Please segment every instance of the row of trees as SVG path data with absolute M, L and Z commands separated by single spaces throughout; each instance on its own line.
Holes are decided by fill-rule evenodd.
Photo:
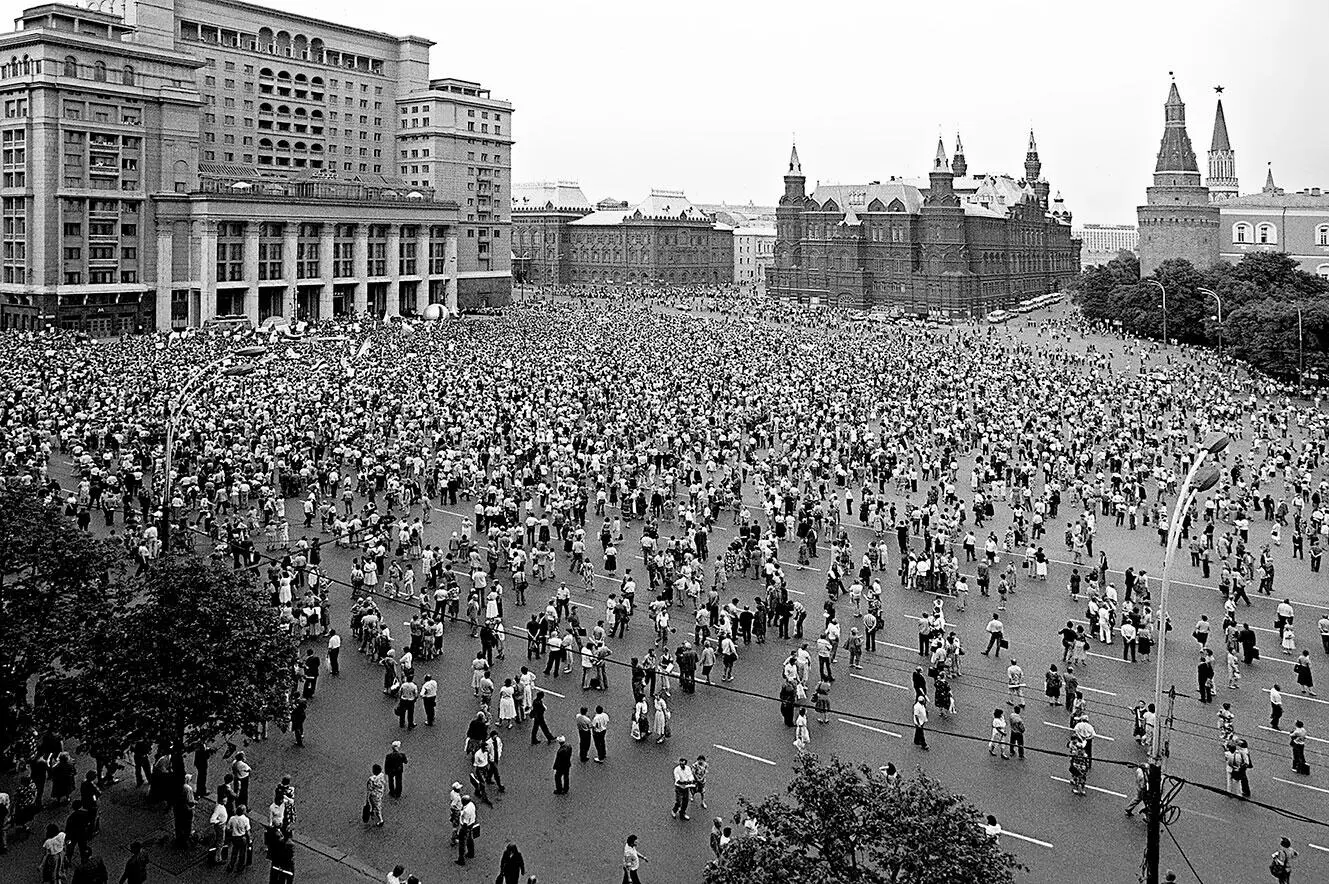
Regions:
M 984 830 L 984 819 L 971 804 L 921 772 L 892 784 L 883 773 L 864 766 L 854 766 L 833 757 L 826 764 L 810 754 L 801 756 L 786 796 L 772 795 L 757 803 L 741 798 L 740 805 L 757 823 L 757 835 L 735 839 L 705 871 L 705 884 L 1010 884 L 1021 864 Z
M 1251 252 L 1236 264 L 1219 263 L 1203 271 L 1180 259 L 1164 261 L 1149 278 L 1141 279 L 1139 260 L 1125 251 L 1109 263 L 1085 269 L 1071 288 L 1084 316 L 1104 322 L 1120 322 L 1123 332 L 1161 340 L 1164 320 L 1159 282 L 1167 292 L 1167 335 L 1173 342 L 1218 346 L 1221 337 L 1224 353 L 1284 379 L 1296 379 L 1304 364 L 1305 371 L 1323 374 L 1329 365 L 1329 280 L 1307 273 L 1287 253 Z M 1223 323 L 1219 325 L 1216 300 L 1200 290 L 1211 289 L 1223 302 Z M 1298 307 L 1301 314 L 1301 332 L 1298 336 Z
M 171 748 L 178 788 L 172 790 L 178 833 L 187 837 L 192 821 L 182 806 L 186 748 L 239 732 L 253 732 L 259 722 L 287 717 L 297 655 L 295 639 L 276 617 L 266 593 L 249 575 L 192 555 L 174 555 L 155 562 L 142 577 L 131 576 L 122 549 L 78 530 L 34 489 L 0 487 L 0 743 L 10 764 L 23 764 L 34 754 L 38 731 L 52 731 L 104 764 L 118 759 L 135 740 L 146 739 Z

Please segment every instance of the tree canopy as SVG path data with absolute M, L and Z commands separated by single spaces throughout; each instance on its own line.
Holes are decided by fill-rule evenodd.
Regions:
M 80 739 L 83 749 L 97 755 L 116 755 L 140 735 L 170 743 L 180 752 L 185 745 L 207 741 L 242 730 L 251 733 L 260 721 L 287 716 L 297 654 L 296 640 L 277 618 L 265 593 L 247 572 L 238 572 L 193 555 L 172 555 L 156 562 L 141 580 L 129 580 L 114 587 L 114 607 L 67 663 L 66 671 L 50 679 L 43 711 L 64 735 Z
M 975 807 L 922 772 L 891 785 L 884 775 L 865 766 L 854 766 L 833 757 L 826 764 L 810 753 L 800 757 L 786 797 L 773 794 L 756 803 L 741 797 L 740 804 L 757 821 L 757 834 L 734 840 L 705 871 L 706 884 L 999 884 L 1010 884 L 1020 863 L 985 832 L 983 819 Z
M 60 671 L 67 655 L 81 644 L 80 632 L 103 617 L 110 605 L 110 578 L 123 562 L 121 551 L 112 544 L 98 540 L 79 530 L 39 488 L 0 485 L 0 752 L 13 761 L 27 755 L 32 739 L 32 709 L 29 697 L 29 684 Z
M 1138 261 L 1126 252 L 1104 265 L 1086 268 L 1074 284 L 1075 300 L 1086 317 L 1105 322 L 1119 322 L 1124 332 L 1161 340 L 1163 332 L 1162 296 L 1156 281 L 1166 289 L 1168 338 L 1183 343 L 1217 345 L 1221 339 L 1226 354 L 1246 361 L 1255 367 L 1280 377 L 1295 378 L 1304 369 L 1324 373 L 1329 366 L 1329 281 L 1301 270 L 1296 260 L 1285 253 L 1260 251 L 1247 253 L 1237 264 L 1219 263 L 1203 271 L 1178 258 L 1163 262 L 1149 278 L 1141 279 Z M 1217 301 L 1201 289 L 1209 289 L 1222 299 L 1223 323 L 1217 322 Z M 1298 338 L 1297 308 L 1301 307 L 1302 335 Z

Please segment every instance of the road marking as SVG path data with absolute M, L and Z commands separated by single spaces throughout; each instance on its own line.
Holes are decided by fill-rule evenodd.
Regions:
M 903 650 L 917 654 L 917 648 L 886 642 L 878 642 L 884 646 Z
M 1011 837 L 1037 845 L 1049 849 L 1054 849 L 1054 845 L 1050 843 L 1014 832 L 1008 829 L 1003 828 L 1001 835 Z
M 1286 735 L 1290 735 L 1290 732 L 1286 732 L 1279 729 L 1264 725 L 1260 725 L 1259 729 Z M 1307 735 L 1306 739 L 1315 742 L 1329 744 L 1329 739 L 1320 738 Z
M 542 691 L 546 694 L 554 696 L 562 699 L 566 699 L 565 695 L 552 690 L 548 688 L 537 685 L 533 685 L 533 691 Z
M 1123 799 L 1130 797 L 1125 794 L 1111 790 L 1086 784 L 1086 788 L 1091 790 Z M 1052 780 L 1065 784 L 1070 784 L 1071 780 L 1056 776 L 1051 776 Z
M 1307 842 L 1307 846 L 1320 851 L 1324 852 L 1329 853 L 1329 847 L 1325 847 L 1311 842 Z
M 1272 777 L 1273 780 L 1286 784 L 1308 789 L 1329 795 L 1329 789 L 1314 786 L 1304 783 L 1288 780 L 1278 777 Z
M 1181 807 L 1179 808 L 1183 813 L 1192 814 L 1222 823 L 1229 824 L 1231 821 L 1225 818 L 1211 815 L 1186 807 Z
M 850 673 L 850 677 L 871 682 L 882 685 L 906 691 L 912 691 L 912 688 L 907 687 L 886 681 L 854 673 Z
M 1083 685 L 1079 685 L 1078 690 L 1086 691 L 1097 694 L 1114 697 L 1118 696 L 1116 693 L 1108 691 L 1093 688 Z
M 1110 655 L 1106 655 L 1094 652 L 1087 652 L 1087 656 L 1108 660 L 1122 662 L 1124 663 L 1129 661 Z
M 1284 693 L 1283 695 L 1286 700 L 1287 698 L 1307 701 L 1325 705 L 1329 705 L 1329 700 L 1319 699 L 1314 697 L 1301 694 Z M 1264 691 L 1267 693 L 1272 689 L 1266 688 Z
M 901 734 L 891 731 L 851 720 L 841 718 L 837 718 L 838 721 L 844 724 L 857 727 L 877 733 L 897 738 L 902 738 Z
M 1067 731 L 1072 731 L 1073 728 L 1055 723 L 1046 721 L 1042 722 L 1048 726 Z M 1114 743 L 1114 738 L 1102 733 L 1096 733 L 1095 740 L 1100 738 Z
M 776 766 L 776 762 L 770 760 L 756 755 L 751 754 L 720 744 L 713 744 L 714 748 L 724 751 L 772 766 Z

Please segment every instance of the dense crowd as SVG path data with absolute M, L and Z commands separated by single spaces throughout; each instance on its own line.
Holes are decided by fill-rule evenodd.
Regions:
M 97 343 L 67 332 L 8 333 L 0 350 L 0 449 L 6 481 L 45 486 L 82 527 L 116 536 L 144 570 L 161 554 L 163 508 L 175 541 L 256 572 L 270 585 L 275 611 L 312 649 L 303 663 L 297 740 L 321 670 L 338 671 L 343 634 L 381 674 L 402 729 L 433 725 L 440 688 L 430 669 L 466 667 L 476 711 L 466 734 L 471 768 L 449 795 L 458 863 L 473 857 L 477 810 L 501 784 L 502 734 L 517 724 L 573 753 L 548 727 L 540 684 L 574 673 L 584 689 L 604 691 L 622 674 L 633 696 L 576 716 L 579 758 L 605 761 L 604 734 L 612 718 L 639 739 L 670 739 L 674 692 L 731 680 L 749 644 L 782 643 L 769 682 L 800 752 L 813 743 L 807 713 L 827 724 L 836 669 L 875 654 L 897 590 L 931 594 L 916 622 L 920 666 L 913 672 L 915 744 L 926 750 L 931 715 L 953 716 L 964 702 L 962 654 L 972 640 L 999 657 L 1010 642 L 1002 618 L 1062 560 L 1071 568 L 1064 591 L 1085 609 L 1039 652 L 1055 659 L 1043 677 L 1046 703 L 1066 708 L 1070 784 L 1081 795 L 1093 763 L 1094 713 L 1078 685 L 1092 646 L 1146 661 L 1158 639 L 1157 574 L 1137 563 L 1109 561 L 1101 538 L 1114 532 L 1152 532 L 1165 545 L 1179 484 L 1211 431 L 1229 435 L 1221 483 L 1183 514 L 1181 567 L 1222 593 L 1214 620 L 1195 624 L 1197 690 L 1210 703 L 1215 677 L 1236 689 L 1259 649 L 1243 610 L 1250 592 L 1281 595 L 1283 570 L 1305 558 L 1317 573 L 1329 535 L 1328 414 L 1271 382 L 1200 353 L 1174 354 L 1134 341 L 1106 351 L 1080 343 L 1086 330 L 1072 316 L 1040 321 L 1032 339 L 986 323 L 931 328 L 861 323 L 835 310 L 798 311 L 737 291 L 671 294 L 663 311 L 643 292 L 601 292 L 579 299 L 537 300 L 495 315 L 440 322 L 326 321 L 298 339 L 225 328 Z M 169 487 L 161 477 L 170 394 L 198 368 L 256 340 L 268 348 L 253 374 L 209 376 L 179 415 Z M 1311 648 L 1329 649 L 1329 616 L 1307 624 L 1287 601 L 1278 607 L 1278 652 L 1294 656 L 1297 689 L 1313 693 Z M 232 759 L 210 826 L 219 857 L 242 863 L 249 831 L 237 785 L 250 775 Z M 992 713 L 989 752 L 1023 757 L 1026 671 L 1011 658 L 1003 684 L 1007 703 Z M 384 796 L 399 795 L 405 756 L 396 745 L 365 784 L 365 822 L 382 824 Z M 1249 794 L 1250 738 L 1218 713 L 1228 784 Z M 682 759 L 675 770 L 676 816 L 703 799 L 707 761 Z M 11 801 L 10 822 L 27 822 L 43 800 L 46 771 Z M 964 635 L 947 617 L 971 603 L 993 609 L 981 635 Z M 270 827 L 294 826 L 294 790 L 278 788 Z M 1142 701 L 1133 711 L 1136 740 L 1150 741 L 1159 712 Z M 789 592 L 791 572 L 816 571 L 824 599 Z M 445 635 L 459 628 L 475 641 L 475 656 L 442 653 Z M 1308 773 L 1302 722 L 1289 731 L 1295 771 Z M 34 752 L 34 768 L 61 766 L 58 738 Z M 57 854 L 87 841 L 54 833 Z

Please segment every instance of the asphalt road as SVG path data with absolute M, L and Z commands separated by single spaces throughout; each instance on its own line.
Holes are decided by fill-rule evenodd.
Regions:
M 482 828 L 475 864 L 461 869 L 448 849 L 447 785 L 470 772 L 462 747 L 465 726 L 475 710 L 468 667 L 477 645 L 460 625 L 451 625 L 442 659 L 417 667 L 440 678 L 439 725 L 400 731 L 391 701 L 381 694 L 381 671 L 356 654 L 348 635 L 339 678 L 323 677 L 310 708 L 304 748 L 274 728 L 268 741 L 248 747 L 259 796 L 287 772 L 296 778 L 301 831 L 380 869 L 400 862 L 428 884 L 479 880 L 494 875 L 504 844 L 515 841 L 541 882 L 618 880 L 623 837 L 635 831 L 647 858 L 643 882 L 697 881 L 708 856 L 709 817 L 733 815 L 738 795 L 757 797 L 784 790 L 796 752 L 775 700 L 786 642 L 741 648 L 733 689 L 700 687 L 694 696 L 674 691 L 672 738 L 667 744 L 633 743 L 628 734 L 632 699 L 626 670 L 611 668 L 608 692 L 582 694 L 579 671 L 546 682 L 552 729 L 575 741 L 574 715 L 581 704 L 604 703 L 612 718 L 608 765 L 574 764 L 570 796 L 553 795 L 550 747 L 532 747 L 522 728 L 507 731 L 501 770 L 508 791 L 478 813 Z M 1086 798 L 1071 795 L 1065 758 L 1031 750 L 1065 751 L 1066 715 L 1041 700 L 1041 674 L 1061 657 L 1057 628 L 1084 611 L 1066 598 L 1067 556 L 1055 531 L 1046 546 L 1055 558 L 1046 584 L 1023 580 L 1002 616 L 1012 648 L 1027 677 L 1027 758 L 1002 761 L 984 750 L 992 708 L 1005 705 L 1005 661 L 980 656 L 984 627 L 993 609 L 975 591 L 964 613 L 948 602 L 948 619 L 966 640 L 965 676 L 955 685 L 958 714 L 930 725 L 931 752 L 922 753 L 910 743 L 911 671 L 918 664 L 914 620 L 933 598 L 901 589 L 893 566 L 883 576 L 887 627 L 862 671 L 850 673 L 841 657 L 832 694 L 832 724 L 812 727 L 812 750 L 874 765 L 921 766 L 1003 823 L 1003 843 L 1029 867 L 1028 881 L 1120 882 L 1134 880 L 1144 846 L 1145 824 L 1121 813 L 1134 782 L 1130 769 L 1103 762 L 1143 760 L 1144 752 L 1131 740 L 1131 705 L 1152 695 L 1153 665 L 1120 661 L 1120 647 L 1093 646 L 1089 665 L 1079 671 L 1099 738 Z M 1253 595 L 1250 616 L 1265 655 L 1234 692 L 1219 685 L 1219 701 L 1232 701 L 1239 734 L 1250 741 L 1255 763 L 1251 778 L 1255 798 L 1309 816 L 1329 820 L 1329 699 L 1298 696 L 1289 661 L 1279 654 L 1271 628 L 1275 601 Z M 1296 881 L 1329 880 L 1329 830 L 1283 819 L 1270 811 L 1188 784 L 1175 799 L 1182 812 L 1171 829 L 1204 883 L 1263 881 L 1279 835 L 1288 834 L 1302 853 Z M 1168 773 L 1222 790 L 1225 776 L 1214 708 L 1179 696 Z M 1175 572 L 1168 678 L 1180 692 L 1193 693 L 1195 648 L 1189 628 L 1203 612 L 1216 624 L 1222 620 L 1221 598 L 1181 556 Z M 1309 646 L 1321 681 L 1329 676 L 1314 630 L 1329 574 L 1315 575 L 1284 546 L 1278 552 L 1278 596 L 1290 595 L 1297 607 L 1300 643 Z M 402 799 L 388 799 L 384 828 L 365 828 L 359 820 L 364 778 L 396 738 L 410 757 Z M 1105 548 L 1114 567 L 1162 572 L 1162 552 L 1152 528 L 1131 532 L 1100 521 L 1094 548 Z M 695 807 L 691 822 L 671 820 L 673 763 L 703 752 L 712 761 L 707 810 Z M 1285 727 L 1302 717 L 1313 735 L 1310 778 L 1291 773 L 1286 735 L 1259 728 L 1269 722 L 1265 689 L 1277 680 L 1285 687 Z M 808 641 L 821 621 L 824 572 L 786 564 L 791 587 L 808 609 Z M 625 640 L 610 641 L 618 663 L 645 652 L 654 636 L 640 615 Z M 593 623 L 612 584 L 602 579 L 591 599 L 569 578 L 584 619 Z M 444 545 L 460 516 L 436 511 L 426 540 Z M 349 576 L 350 554 L 325 546 L 325 568 L 340 581 Z M 339 584 L 333 591 L 333 623 L 345 633 L 350 588 Z M 1184 881 L 1197 880 L 1165 834 L 1162 856 Z M 523 642 L 496 666 L 496 684 L 526 663 Z M 410 609 L 381 601 L 398 638 Z M 749 598 L 760 590 L 758 582 L 730 578 L 731 594 Z M 721 549 L 731 535 L 725 517 L 710 548 Z M 640 524 L 628 524 L 625 550 L 635 550 Z M 1000 506 L 995 524 L 999 535 L 1011 516 Z M 856 553 L 871 535 L 853 528 Z M 520 627 L 528 614 L 509 610 L 507 620 Z M 292 502 L 292 526 L 301 521 Z

